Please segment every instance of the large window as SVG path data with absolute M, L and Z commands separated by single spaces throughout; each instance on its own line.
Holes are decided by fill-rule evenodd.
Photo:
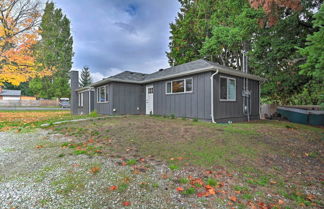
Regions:
M 220 100 L 223 101 L 236 101 L 236 79 L 233 78 L 223 77 L 221 75 L 220 80 Z
M 107 90 L 106 86 L 101 86 L 103 87 L 98 87 L 97 90 L 97 102 L 99 103 L 103 103 L 108 101 L 108 97 Z
M 193 88 L 193 79 L 191 78 L 186 78 L 188 79 L 183 79 L 171 81 L 167 81 L 166 84 L 166 94 L 171 94 L 184 93 L 188 93 L 192 92 Z
M 79 93 L 78 96 L 78 105 L 79 107 L 83 107 L 84 98 L 83 97 L 83 93 Z

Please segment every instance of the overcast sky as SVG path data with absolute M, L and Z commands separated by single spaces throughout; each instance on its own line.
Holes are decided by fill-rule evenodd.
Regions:
M 74 41 L 74 49 L 75 55 L 73 59 L 73 69 L 82 69 L 83 66 L 89 66 L 94 80 L 96 81 L 108 76 L 113 75 L 125 70 L 141 72 L 146 73 L 153 72 L 161 68 L 165 68 L 169 66 L 165 53 L 168 49 L 169 37 L 169 23 L 174 21 L 179 8 L 179 4 L 177 0 L 78 0 L 54 0 L 57 7 L 62 8 L 63 11 L 71 21 L 72 30 Z

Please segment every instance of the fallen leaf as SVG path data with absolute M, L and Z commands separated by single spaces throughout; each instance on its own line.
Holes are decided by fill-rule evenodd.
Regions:
M 127 163 L 123 161 L 121 164 L 122 166 L 126 166 L 127 164 Z
M 233 196 L 229 197 L 229 201 L 230 199 L 231 201 L 236 202 L 237 200 L 236 196 Z
M 215 195 L 216 193 L 214 188 L 210 188 L 212 189 L 208 189 L 208 193 L 211 195 Z
M 280 205 L 284 204 L 284 201 L 280 199 L 278 201 L 279 206 Z
M 37 145 L 35 148 L 39 149 L 45 147 L 42 145 Z
M 124 206 L 130 206 L 131 204 L 129 201 L 125 201 L 121 204 Z
M 272 180 L 269 182 L 272 184 L 277 184 L 277 182 Z
M 118 187 L 114 185 L 110 187 L 109 190 L 113 191 L 117 189 Z
M 201 192 L 196 194 L 198 195 L 196 196 L 201 197 L 207 196 L 209 195 L 205 192 Z
M 101 169 L 100 167 L 94 166 L 96 167 L 93 167 L 89 170 L 94 174 L 98 173 Z
M 175 160 L 173 159 L 175 158 L 170 158 L 171 161 Z
M 184 188 L 180 187 L 177 187 L 176 189 L 178 192 L 183 191 L 184 191 Z
M 224 186 L 225 185 L 224 182 L 220 182 L 218 185 L 219 188 Z
M 311 201 L 315 199 L 316 198 L 315 195 L 311 194 L 308 194 L 306 197 L 307 199 Z
M 168 175 L 167 174 L 163 174 L 161 175 L 162 179 L 167 179 L 168 177 Z
M 240 194 L 242 192 L 240 191 L 233 191 L 237 194 Z
M 93 140 L 92 138 L 87 141 L 90 143 L 94 143 L 94 138 Z

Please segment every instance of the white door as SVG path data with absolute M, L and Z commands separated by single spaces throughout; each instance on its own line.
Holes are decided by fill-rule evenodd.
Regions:
M 146 114 L 153 114 L 153 95 L 154 91 L 153 89 L 153 85 L 147 85 L 146 88 Z

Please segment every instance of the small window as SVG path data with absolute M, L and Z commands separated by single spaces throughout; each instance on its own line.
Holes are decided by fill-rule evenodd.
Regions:
M 220 100 L 223 101 L 236 101 L 236 79 L 224 77 L 220 77 Z
M 167 82 L 166 85 L 166 93 L 171 94 L 172 93 L 171 90 L 171 86 L 172 86 L 171 82 Z
M 79 94 L 78 98 L 79 102 L 78 100 L 78 105 L 79 107 L 83 107 L 83 101 L 84 101 L 83 97 L 83 93 L 79 93 L 78 96 Z
M 192 79 L 186 79 L 186 92 L 191 92 L 192 90 Z
M 148 94 L 153 94 L 153 90 L 154 92 L 153 87 L 149 88 L 148 89 Z
M 99 87 L 97 90 L 97 102 L 99 103 L 103 103 L 108 101 L 108 97 L 107 90 L 106 86 L 101 86 L 103 87 Z
M 170 81 L 166 82 L 166 93 L 169 94 L 185 93 L 189 93 L 192 92 L 193 88 L 193 79 L 191 78 L 187 78 L 189 79 L 185 79 Z

